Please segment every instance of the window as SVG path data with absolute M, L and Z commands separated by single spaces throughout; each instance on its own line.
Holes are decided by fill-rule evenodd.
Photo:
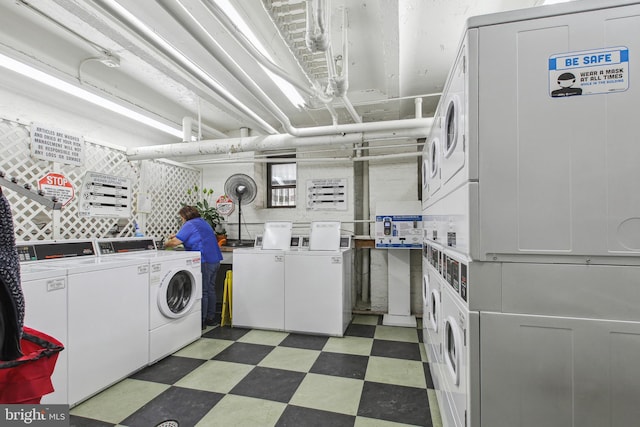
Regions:
M 267 179 L 268 183 L 267 208 L 296 207 L 297 166 L 295 162 L 283 162 L 282 159 L 295 159 L 295 154 L 289 155 L 271 156 L 268 158 L 279 159 L 279 161 L 267 163 Z

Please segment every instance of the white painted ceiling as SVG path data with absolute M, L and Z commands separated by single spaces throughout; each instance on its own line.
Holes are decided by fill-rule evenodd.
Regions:
M 359 117 L 365 122 L 405 119 L 415 117 L 414 98 L 421 97 L 423 117 L 433 114 L 459 42 L 465 20 L 474 15 L 535 6 L 543 0 L 323 0 L 330 16 L 327 23 L 334 57 L 344 55 L 348 66 L 346 101 L 337 96 L 328 104 L 336 113 L 335 121 L 323 103 L 302 93 L 307 105 L 298 109 L 283 94 L 253 57 L 238 42 L 212 13 L 212 0 L 6 0 L 0 3 L 0 52 L 85 87 L 135 107 L 156 118 L 180 128 L 184 116 L 194 118 L 194 130 L 200 125 L 203 140 L 239 136 L 241 128 L 248 128 L 251 136 L 286 132 L 283 117 L 295 128 L 353 123 Z M 288 79 L 308 89 L 314 82 L 322 88 L 327 85 L 325 53 L 310 53 L 304 42 L 307 1 L 313 6 L 317 0 L 228 0 L 259 38 L 276 65 L 285 72 Z M 177 60 L 124 20 L 127 13 L 184 55 L 189 63 Z M 2 85 L 22 85 L 27 94 L 31 85 L 3 70 L 0 75 Z M 102 50 L 119 58 L 120 67 L 109 68 L 95 58 L 103 56 Z M 55 103 L 61 96 L 54 92 L 38 93 L 45 101 Z M 218 85 L 238 99 L 235 105 L 220 95 Z M 347 49 L 343 48 L 343 11 L 346 11 Z M 178 137 L 165 135 L 159 142 L 178 142 Z M 356 114 L 349 114 L 348 103 L 353 106 Z M 282 112 L 274 114 L 274 106 Z

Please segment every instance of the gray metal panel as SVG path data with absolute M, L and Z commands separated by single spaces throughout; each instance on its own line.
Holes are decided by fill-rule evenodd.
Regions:
M 583 0 L 579 1 L 573 1 L 568 3 L 521 9 L 472 17 L 468 18 L 465 28 L 471 28 L 501 24 L 505 23 L 536 19 L 597 10 L 607 7 L 618 7 L 636 3 L 622 0 Z
M 506 263 L 502 265 L 502 311 L 510 313 L 533 314 L 636 321 L 640 321 L 640 267 L 596 265 Z
M 640 146 L 634 142 L 633 113 L 637 99 L 633 84 L 624 92 L 557 98 L 550 97 L 548 61 L 552 55 L 620 46 L 628 48 L 630 65 L 637 62 L 640 54 L 640 4 L 623 8 L 606 9 L 580 14 L 517 22 L 480 28 L 478 57 L 488 59 L 479 62 L 478 76 L 479 82 L 479 136 L 480 228 L 482 232 L 478 259 L 490 260 L 494 254 L 518 254 L 532 257 L 538 254 L 600 256 L 640 254 L 640 203 L 634 183 L 640 180 L 640 172 L 635 161 L 640 155 Z M 629 82 L 638 81 L 640 69 L 629 66 Z
M 640 394 L 640 375 L 637 368 L 637 356 L 640 352 L 640 323 L 608 321 L 562 317 L 532 316 L 482 312 L 480 318 L 481 378 L 481 425 L 495 427 L 552 427 L 579 426 L 583 427 L 624 426 L 635 426 L 640 416 L 640 408 L 637 404 L 637 398 Z

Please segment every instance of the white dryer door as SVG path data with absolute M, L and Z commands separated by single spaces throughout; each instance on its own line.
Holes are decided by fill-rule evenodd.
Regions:
M 198 298 L 196 294 L 197 288 L 194 276 L 190 271 L 182 269 L 174 269 L 164 276 L 159 288 L 157 301 L 160 312 L 165 316 L 169 318 L 179 318 L 189 313 L 193 305 Z
M 444 348 L 445 352 L 444 357 L 449 374 L 452 381 L 453 385 L 458 386 L 460 382 L 460 352 L 462 351 L 461 332 L 454 318 L 450 316 L 444 320 Z

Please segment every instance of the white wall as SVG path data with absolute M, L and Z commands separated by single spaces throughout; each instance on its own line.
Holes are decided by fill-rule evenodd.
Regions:
M 354 219 L 353 162 L 347 159 L 343 160 L 308 162 L 302 161 L 298 163 L 298 194 L 297 207 L 293 209 L 266 209 L 266 164 L 260 163 L 215 164 L 203 166 L 203 186 L 214 189 L 216 197 L 224 194 L 224 183 L 228 177 L 235 173 L 244 173 L 257 180 L 259 196 L 256 202 L 243 208 L 242 239 L 254 238 L 256 233 L 261 233 L 264 222 L 271 220 L 286 220 L 294 222 L 294 230 L 303 234 L 308 231 L 308 223 L 314 220 L 341 220 L 346 234 L 354 230 Z M 374 160 L 369 162 L 370 221 L 375 222 L 375 210 L 377 201 L 411 201 L 418 200 L 418 178 L 415 167 L 419 157 L 412 157 L 404 159 Z M 349 210 L 345 212 L 317 211 L 307 210 L 304 204 L 306 180 L 326 178 L 346 178 L 348 183 L 348 198 Z M 371 249 L 370 281 L 371 311 L 386 312 L 388 303 L 387 280 L 387 250 Z M 411 313 L 421 314 L 422 308 L 421 282 L 422 278 L 421 255 L 420 250 L 411 250 Z M 349 152 L 342 151 L 331 153 L 298 153 L 299 157 L 304 159 L 342 155 Z M 237 238 L 237 210 L 229 220 L 227 230 L 231 239 Z M 256 153 L 244 153 L 243 156 L 252 157 Z M 244 224 L 245 220 L 248 224 L 248 229 Z M 357 267 L 356 271 L 364 270 Z
M 354 187 L 353 164 L 349 159 L 298 163 L 298 206 L 293 209 L 266 209 L 266 165 L 262 163 L 239 163 L 196 166 L 203 170 L 203 186 L 214 189 L 214 198 L 224 194 L 224 184 L 227 178 L 235 173 L 244 173 L 257 180 L 259 195 L 255 202 L 243 207 L 242 239 L 251 239 L 261 232 L 264 222 L 270 220 L 290 220 L 294 222 L 294 231 L 305 233 L 312 220 L 341 220 L 345 234 L 354 232 Z M 34 84 L 28 88 L 20 87 L 20 94 L 16 93 L 14 81 L 5 79 L 0 85 L 0 116 L 23 123 L 37 122 L 83 135 L 87 140 L 124 147 L 130 147 L 178 142 L 177 138 L 171 137 L 79 100 L 60 94 L 52 94 Z M 416 170 L 416 158 L 393 160 L 373 160 L 369 162 L 370 219 L 374 222 L 376 201 L 408 201 L 417 200 L 418 177 Z M 304 201 L 307 180 L 328 178 L 346 179 L 348 184 L 348 211 L 312 211 L 306 209 Z M 387 308 L 387 271 L 386 250 L 371 249 L 370 282 L 371 310 L 385 312 Z M 419 250 L 411 258 L 411 308 L 414 313 L 421 313 L 421 264 Z M 309 153 L 307 149 L 298 152 L 301 158 L 315 158 L 346 157 L 352 154 L 351 150 L 335 150 L 318 153 Z M 230 238 L 237 238 L 237 210 L 228 219 L 227 230 Z M 388 149 L 372 154 L 392 153 L 398 150 Z M 242 156 L 252 157 L 255 153 L 242 153 Z M 366 271 L 356 267 L 356 271 Z
M 399 160 L 369 161 L 370 203 L 370 218 L 375 221 L 376 202 L 403 201 L 413 201 L 418 200 L 418 178 L 416 172 L 417 157 Z M 388 295 L 387 280 L 388 274 L 386 249 L 371 249 L 371 271 L 370 275 L 371 287 L 371 310 L 386 312 L 388 304 Z M 411 313 L 422 313 L 421 276 L 422 267 L 421 262 L 421 254 L 419 250 L 412 250 L 410 271 L 411 277 Z
M 309 222 L 316 220 L 341 220 L 344 234 L 354 234 L 353 223 L 354 212 L 353 205 L 353 167 L 350 161 L 339 161 L 299 162 L 297 168 L 297 180 L 298 184 L 296 208 L 266 208 L 266 163 L 255 163 L 251 161 L 255 153 L 242 153 L 247 159 L 244 163 L 203 165 L 203 186 L 214 189 L 214 196 L 224 195 L 224 184 L 229 177 L 236 173 L 242 173 L 250 176 L 257 182 L 258 196 L 254 202 L 242 207 L 242 239 L 249 239 L 262 232 L 265 221 L 285 220 L 294 222 L 294 233 L 308 234 Z M 313 179 L 330 179 L 347 179 L 348 192 L 347 196 L 348 204 L 348 211 L 333 211 L 329 210 L 319 211 L 307 210 L 305 202 L 307 181 Z M 227 219 L 227 231 L 230 239 L 236 239 L 238 232 L 238 214 L 237 209 Z M 299 156 L 306 159 L 314 156 L 300 151 Z

